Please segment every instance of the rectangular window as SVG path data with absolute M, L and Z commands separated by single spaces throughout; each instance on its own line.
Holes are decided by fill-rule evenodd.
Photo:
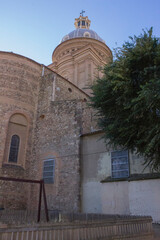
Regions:
M 82 26 L 85 26 L 85 21 L 82 21 Z
M 112 177 L 115 178 L 124 178 L 129 177 L 129 167 L 128 154 L 128 150 L 124 150 L 120 151 L 117 151 L 111 152 L 111 157 L 112 173 Z
M 44 160 L 43 171 L 43 175 L 44 183 L 54 183 L 54 176 L 55 164 L 55 160 L 53 159 L 46 159 L 48 160 Z

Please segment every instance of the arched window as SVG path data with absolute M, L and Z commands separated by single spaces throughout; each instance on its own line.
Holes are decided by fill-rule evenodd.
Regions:
M 25 168 L 25 162 L 27 145 L 28 127 L 28 123 L 27 119 L 23 114 L 19 113 L 16 113 L 12 115 L 9 120 L 7 133 L 6 140 L 4 155 L 4 160 L 3 162 L 7 164 L 17 165 L 22 167 Z
M 17 163 L 18 157 L 19 147 L 20 139 L 18 135 L 13 135 L 11 139 L 10 148 L 9 157 L 8 162 L 12 162 Z
M 90 37 L 90 33 L 88 32 L 86 32 L 82 35 L 85 37 L 91 38 Z
M 65 41 L 69 39 L 69 35 L 68 35 L 64 36 L 65 37 L 61 40 L 64 41 Z

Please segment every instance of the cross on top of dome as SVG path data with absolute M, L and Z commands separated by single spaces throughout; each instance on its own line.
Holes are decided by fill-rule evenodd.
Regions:
M 82 17 L 84 12 L 85 14 L 85 12 L 83 9 L 81 13 L 80 14 Z
M 86 12 L 83 10 L 82 11 L 80 14 L 80 17 L 75 19 L 75 23 L 74 23 L 76 30 L 78 28 L 89 29 L 91 21 L 88 19 L 88 16 L 84 17 L 83 14 L 84 13 Z

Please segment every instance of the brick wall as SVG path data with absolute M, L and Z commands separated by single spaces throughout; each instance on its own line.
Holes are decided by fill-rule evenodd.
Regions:
M 34 179 L 41 179 L 43 174 L 43 162 L 49 156 L 54 156 L 55 162 L 54 184 L 46 184 L 47 198 L 50 208 L 61 208 L 67 210 L 78 210 L 80 203 L 80 156 L 79 152 L 80 146 L 80 135 L 90 131 L 94 125 L 93 114 L 87 103 L 88 99 L 88 95 L 74 85 L 46 67 L 38 64 L 31 60 L 16 54 L 4 52 L 0 52 L 0 125 L 0 176 Z M 38 193 L 39 189 L 38 185 L 9 182 L 4 182 L 0 181 L 0 205 L 6 208 L 33 208 L 37 207 L 38 201 Z M 20 160 L 16 164 L 8 162 L 9 148 L 11 140 L 7 138 L 9 126 L 9 119 L 14 114 L 20 114 L 26 117 L 27 123 L 27 134 L 24 152 L 24 156 L 19 156 Z M 11 132 L 15 132 L 13 128 Z
M 33 129 L 35 118 L 35 112 L 36 108 L 39 89 L 39 78 L 41 70 L 41 66 L 38 64 L 26 58 L 19 55 L 14 54 L 5 52 L 0 52 L 0 176 L 10 177 L 25 178 L 30 178 L 30 163 L 32 151 L 32 143 Z M 27 126 L 27 137 L 25 145 L 27 149 L 24 149 L 24 166 L 20 165 L 19 161 L 15 164 L 8 163 L 8 152 L 6 152 L 6 143 L 8 131 L 9 119 L 14 114 L 21 114 L 26 117 L 28 123 Z M 27 195 L 28 186 L 21 183 L 5 182 L 0 181 L 0 205 L 1 205 L 7 208 L 27 208 L 27 203 L 28 193 Z M 4 156 L 7 156 L 5 161 Z
M 34 166 L 32 170 L 34 171 L 33 175 L 38 179 L 42 178 L 43 166 L 43 161 L 49 156 L 53 156 L 55 159 L 55 171 L 54 184 L 46 184 L 46 189 L 49 208 L 57 208 L 64 209 L 69 211 L 78 210 L 80 206 L 80 156 L 79 152 L 80 146 L 80 135 L 84 132 L 90 131 L 91 127 L 91 111 L 86 103 L 87 95 L 70 83 L 59 76 L 57 76 L 53 73 L 48 71 L 41 79 L 41 86 L 39 96 L 35 136 L 35 149 Z

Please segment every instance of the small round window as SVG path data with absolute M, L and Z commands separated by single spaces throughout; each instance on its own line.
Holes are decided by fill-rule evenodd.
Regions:
M 89 32 L 85 32 L 84 35 L 84 37 L 88 37 L 89 38 L 90 37 L 90 33 Z
M 63 41 L 65 41 L 69 39 L 69 36 L 67 34 L 63 39 Z

